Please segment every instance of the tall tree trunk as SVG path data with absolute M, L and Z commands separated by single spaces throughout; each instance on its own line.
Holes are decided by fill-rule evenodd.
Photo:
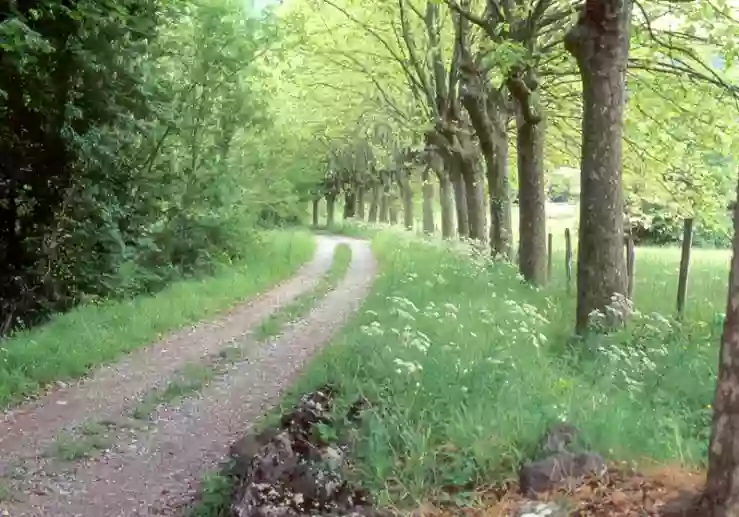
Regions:
M 423 183 L 422 187 L 423 201 L 423 230 L 425 234 L 429 235 L 433 234 L 435 229 L 433 204 L 434 198 L 434 186 L 430 176 L 430 166 L 425 166 L 422 175 L 422 179 Z
M 488 182 L 488 186 L 490 213 L 490 239 L 491 255 L 510 255 L 510 228 L 511 222 L 509 192 L 507 172 L 507 143 L 503 134 L 503 141 L 505 148 L 500 147 L 499 137 L 496 133 L 497 129 L 490 115 L 498 116 L 498 110 L 490 110 L 489 105 L 494 101 L 488 98 L 487 85 L 478 74 L 472 74 L 468 72 L 465 76 L 465 88 L 460 96 L 462 103 L 469 115 L 471 123 L 480 142 L 480 146 L 485 164 L 485 172 Z M 503 132 L 505 131 L 505 124 L 503 123 Z M 502 154 L 503 161 L 498 157 Z
M 517 118 L 517 144 L 519 199 L 519 272 L 529 282 L 536 285 L 543 285 L 547 279 L 546 263 L 547 259 L 546 237 L 546 219 L 543 159 L 543 143 L 544 131 L 543 122 L 528 121 L 520 109 Z
M 448 173 L 453 185 L 454 193 L 454 205 L 456 210 L 457 234 L 459 238 L 464 238 L 469 237 L 469 226 L 467 198 L 465 190 L 465 186 L 464 179 L 455 160 L 451 158 L 448 165 Z
M 444 171 L 439 174 L 439 190 L 441 217 L 441 223 L 442 237 L 446 239 L 450 239 L 454 237 L 454 204 L 453 187 L 452 182 L 447 172 Z
M 379 223 L 388 223 L 389 217 L 389 213 L 390 195 L 389 186 L 385 181 L 382 186 L 380 201 L 379 218 Z
M 335 219 L 335 204 L 336 194 L 327 194 L 326 197 L 327 226 L 330 227 L 334 225 Z
M 363 221 L 365 218 L 365 201 L 364 197 L 365 189 L 361 186 L 357 186 L 356 203 L 356 216 L 358 219 Z
M 739 183 L 737 189 L 737 203 L 734 208 L 734 224 L 733 253 L 730 270 L 726 313 L 719 357 L 718 377 L 713 405 L 713 420 L 708 455 L 708 470 L 704 501 L 708 506 L 708 513 L 700 513 L 712 517 L 733 517 L 739 514 Z
M 355 199 L 356 201 L 355 195 L 353 191 L 347 190 L 344 195 L 344 204 L 343 219 L 349 219 L 354 217 L 356 212 Z
M 623 202 L 621 164 L 626 65 L 628 56 L 631 0 L 587 0 L 577 24 L 567 33 L 565 40 L 566 49 L 577 59 L 583 86 L 583 99 L 581 185 L 578 256 L 578 286 L 576 331 L 581 334 L 587 330 L 589 314 L 608 305 L 614 293 L 625 294 L 626 286 L 625 261 L 623 246 Z
M 413 194 L 410 183 L 407 170 L 398 173 L 398 185 L 400 190 L 400 194 L 402 198 L 403 210 L 403 217 L 404 227 L 408 230 L 413 230 L 414 225 Z
M 490 218 L 490 249 L 493 256 L 511 257 L 512 243 L 512 211 L 508 170 L 508 144 L 506 126 L 506 115 L 494 100 L 489 100 L 488 105 L 488 111 L 493 128 L 492 138 L 493 148 L 493 162 L 491 168 L 487 172 Z
M 391 225 L 397 225 L 399 220 L 399 205 L 398 200 L 399 198 L 397 185 L 391 180 L 389 187 L 389 194 L 387 203 L 388 207 L 389 221 Z
M 314 227 L 317 227 L 319 223 L 319 211 L 320 199 L 314 199 L 312 202 L 312 223 Z
M 378 223 L 378 215 L 380 200 L 380 186 L 375 184 L 372 188 L 371 193 L 371 198 L 369 211 L 368 216 L 368 222 L 373 223 Z
M 484 185 L 473 158 L 465 157 L 459 159 L 459 165 L 462 172 L 467 209 L 468 227 L 468 236 L 472 239 L 481 241 L 485 241 L 485 215 L 484 192 Z

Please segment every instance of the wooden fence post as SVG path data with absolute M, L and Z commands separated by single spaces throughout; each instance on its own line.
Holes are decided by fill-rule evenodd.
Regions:
M 565 266 L 566 274 L 567 292 L 570 293 L 571 291 L 572 269 L 572 246 L 570 229 L 566 227 L 565 232 Z
M 633 300 L 633 296 L 635 280 L 634 276 L 635 260 L 635 249 L 633 237 L 631 235 L 627 235 L 625 239 L 626 251 L 627 284 L 627 296 L 629 300 Z
M 679 273 L 677 299 L 677 309 L 678 317 L 681 318 L 683 314 L 685 306 L 687 292 L 688 276 L 693 233 L 693 218 L 686 218 L 684 222 L 681 259 Z
M 547 270 L 547 281 L 551 283 L 552 275 L 552 269 L 553 247 L 553 235 L 550 231 L 548 234 L 548 244 L 547 242 L 548 247 Z

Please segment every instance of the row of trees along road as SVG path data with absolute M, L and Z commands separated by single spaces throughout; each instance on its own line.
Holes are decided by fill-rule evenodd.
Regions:
M 400 0 L 377 3 L 354 0 L 297 0 L 285 7 L 286 16 L 300 16 L 304 41 L 285 75 L 294 91 L 310 91 L 313 97 L 299 108 L 314 116 L 331 105 L 354 115 L 341 127 L 326 132 L 325 177 L 313 190 L 315 223 L 319 198 L 326 197 L 330 222 L 336 196 L 345 195 L 345 216 L 364 216 L 365 202 L 369 201 L 369 221 L 397 221 L 397 198 L 403 199 L 406 227 L 413 227 L 413 183 L 422 183 L 424 232 L 434 232 L 434 179 L 438 186 L 442 236 L 450 238 L 453 234 L 488 243 L 493 256 L 512 257 L 511 198 L 515 187 L 519 206 L 518 263 L 521 275 L 535 285 L 546 281 L 545 170 L 566 164 L 581 169 L 576 331 L 585 333 L 590 312 L 607 307 L 615 293 L 625 293 L 624 233 L 649 203 L 708 222 L 725 212 L 736 167 L 736 117 L 725 117 L 728 108 L 736 110 L 737 88 L 732 84 L 739 24 L 727 2 L 633 2 L 629 0 L 478 0 Z M 716 400 L 706 499 L 713 516 L 739 515 L 739 492 L 734 487 L 739 466 L 739 339 L 739 242 L 736 238 L 730 297 Z
M 0 335 L 85 301 L 150 292 L 181 276 L 208 270 L 219 258 L 238 259 L 255 237 L 256 224 L 298 216 L 299 202 L 325 199 L 331 215 L 338 197 L 343 195 L 345 215 L 384 221 L 414 226 L 414 194 L 421 183 L 423 231 L 434 232 L 435 185 L 438 189 L 442 236 L 487 241 L 493 256 L 513 257 L 512 198 L 519 199 L 518 260 L 521 275 L 534 285 L 545 282 L 545 171 L 565 165 L 581 170 L 577 331 L 584 333 L 589 313 L 608 304 L 613 293 L 624 292 L 623 223 L 646 216 L 650 207 L 697 219 L 705 226 L 720 219 L 729 198 L 737 151 L 735 67 L 739 24 L 726 0 L 632 2 L 628 0 L 297 0 L 257 12 L 242 0 L 98 0 L 23 2 L 12 0 L 0 6 L 0 274 Z M 706 498 L 713 516 L 739 515 L 739 365 L 739 244 L 736 240 L 715 410 Z

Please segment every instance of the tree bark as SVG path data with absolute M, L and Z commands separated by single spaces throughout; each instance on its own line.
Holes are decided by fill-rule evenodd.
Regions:
M 739 202 L 734 206 L 734 224 L 733 253 L 730 270 L 726 312 L 719 358 L 718 376 L 713 405 L 713 412 L 712 430 L 708 453 L 708 470 L 706 487 L 703 498 L 711 517 L 733 517 L 739 514 Z M 737 199 L 739 199 L 739 183 L 737 189 Z
M 467 207 L 468 234 L 469 238 L 480 241 L 485 241 L 485 215 L 484 192 L 484 185 L 475 163 L 470 157 L 459 157 L 459 165 L 464 183 L 464 189 Z
M 628 55 L 631 0 L 586 0 L 585 6 L 576 25 L 565 36 L 565 48 L 576 58 L 580 71 L 583 88 L 582 151 L 581 166 L 581 195 L 578 252 L 578 284 L 576 332 L 583 334 L 587 329 L 590 312 L 606 307 L 615 293 L 625 295 L 626 286 L 625 259 L 623 249 L 623 202 L 621 164 L 624 103 L 625 95 L 625 74 Z
M 391 185 L 390 188 L 390 192 L 387 205 L 388 205 L 389 223 L 392 225 L 397 225 L 399 220 L 399 216 L 398 211 L 399 211 L 398 202 L 398 195 L 397 188 Z
M 407 172 L 401 172 L 399 175 L 399 179 L 398 183 L 400 188 L 400 192 L 402 197 L 403 207 L 403 215 L 404 227 L 408 230 L 413 230 L 414 224 L 413 199 L 413 194 Z
M 377 185 L 372 186 L 370 206 L 368 216 L 368 222 L 373 223 L 378 223 L 378 215 L 380 199 L 380 187 Z
M 425 166 L 422 175 L 423 186 L 422 184 L 423 202 L 423 230 L 425 234 L 430 235 L 434 233 L 435 229 L 433 204 L 434 196 L 434 186 L 430 176 L 430 166 Z
M 490 219 L 490 247 L 492 256 L 500 256 L 510 259 L 512 249 L 512 206 L 510 194 L 510 185 L 508 171 L 508 144 L 506 126 L 506 116 L 504 111 L 491 100 L 488 104 L 488 110 L 494 130 L 493 135 L 493 162 L 492 171 L 488 173 L 488 184 Z
M 489 98 L 486 83 L 477 75 L 466 75 L 464 93 L 459 96 L 469 116 L 471 123 L 480 142 L 480 146 L 485 164 L 485 174 L 487 178 L 490 214 L 490 230 L 489 237 L 492 256 L 501 255 L 510 256 L 511 221 L 507 163 L 507 143 L 505 133 L 505 122 L 503 122 L 500 135 L 497 125 L 501 121 L 492 119 L 491 115 L 499 119 L 502 112 L 490 105 L 495 101 Z
M 335 202 L 336 194 L 327 194 L 326 197 L 327 226 L 330 227 L 334 225 L 335 219 Z
M 458 238 L 465 238 L 469 237 L 469 226 L 467 198 L 465 188 L 464 179 L 455 160 L 448 163 L 448 174 L 452 183 L 454 191 L 454 205 L 456 210 L 457 234 Z
M 381 194 L 380 198 L 379 219 L 379 223 L 388 223 L 389 219 L 390 190 L 387 180 L 384 180 L 382 186 Z
M 345 191 L 344 196 L 345 201 L 344 206 L 343 219 L 349 219 L 354 217 L 356 213 L 356 208 L 355 203 L 356 199 L 353 191 Z
M 319 223 L 319 211 L 320 199 L 314 199 L 312 202 L 312 223 L 314 227 L 317 227 Z
M 392 225 L 397 225 L 399 220 L 399 189 L 396 174 L 392 172 L 388 180 L 388 200 L 387 202 L 389 218 L 389 223 Z
M 363 221 L 365 218 L 365 198 L 364 200 L 365 189 L 361 186 L 357 187 L 356 202 L 356 218 Z
M 545 202 L 546 204 L 543 163 L 543 144 L 544 130 L 542 122 L 535 123 L 528 121 L 520 109 L 517 118 L 517 144 L 519 199 L 519 251 L 518 255 L 519 271 L 525 280 L 535 285 L 544 285 L 547 279 L 546 274 L 547 246 Z
M 454 237 L 454 207 L 453 186 L 451 180 L 446 172 L 439 173 L 439 189 L 441 216 L 442 236 L 445 239 L 450 239 Z

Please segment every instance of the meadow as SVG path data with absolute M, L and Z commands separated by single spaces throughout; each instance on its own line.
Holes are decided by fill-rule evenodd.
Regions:
M 361 312 L 309 367 L 285 401 L 324 382 L 337 383 L 343 390 L 338 412 L 361 395 L 374 402 L 359 431 L 344 430 L 356 453 L 356 474 L 386 504 L 412 505 L 429 498 L 463 505 L 475 498 L 475 489 L 513 476 L 520 461 L 530 455 L 546 424 L 563 419 L 580 426 L 588 445 L 611 460 L 680 465 L 700 469 L 705 457 L 723 311 L 725 306 L 729 253 L 724 250 L 694 250 L 687 308 L 683 321 L 674 318 L 679 249 L 637 248 L 634 312 L 627 326 L 618 332 L 594 337 L 585 342 L 573 339 L 574 300 L 564 287 L 564 254 L 555 246 L 555 267 L 551 284 L 538 290 L 523 283 L 513 265 L 493 262 L 461 243 L 421 238 L 409 232 L 348 222 L 334 229 L 343 233 L 373 236 L 373 245 L 382 272 Z

